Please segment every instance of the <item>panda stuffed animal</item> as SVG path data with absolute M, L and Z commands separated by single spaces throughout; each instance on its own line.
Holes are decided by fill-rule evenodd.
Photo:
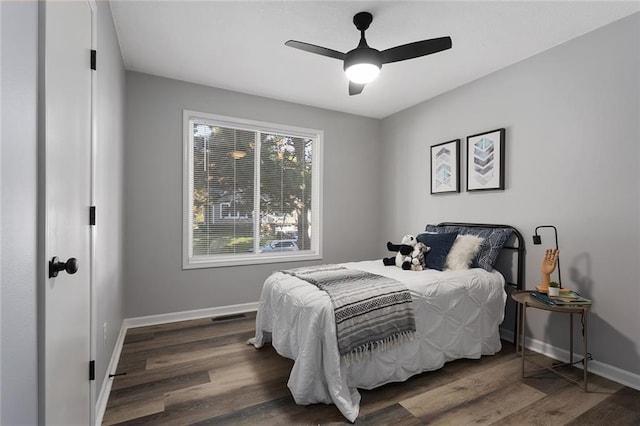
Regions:
M 412 255 L 417 242 L 415 236 L 409 234 L 403 237 L 400 244 L 395 244 L 391 242 L 387 242 L 387 250 L 398 253 L 393 257 L 387 257 L 382 259 L 385 266 L 397 266 L 405 270 L 410 270 L 412 267 Z

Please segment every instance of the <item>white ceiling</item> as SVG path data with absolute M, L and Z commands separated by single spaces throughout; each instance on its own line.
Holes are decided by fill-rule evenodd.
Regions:
M 450 90 L 640 10 L 640 1 L 395 1 L 146 1 L 110 0 L 114 21 L 126 69 L 257 95 L 371 117 L 382 118 Z M 360 95 L 348 96 L 348 82 L 342 70 L 342 62 L 284 46 L 285 41 L 292 39 L 347 52 L 357 46 L 359 34 L 352 22 L 353 14 L 368 10 L 375 16 L 366 36 L 370 46 L 380 50 L 415 41 L 444 36 L 452 37 L 453 49 L 412 60 L 384 65 L 378 79 L 368 85 Z

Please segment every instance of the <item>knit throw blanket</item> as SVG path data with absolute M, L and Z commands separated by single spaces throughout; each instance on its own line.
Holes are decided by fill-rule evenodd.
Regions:
M 331 299 L 334 311 L 339 353 L 347 362 L 356 361 L 376 350 L 386 350 L 414 337 L 416 331 L 410 294 L 405 285 L 393 279 L 363 271 L 351 269 L 336 265 L 322 265 L 281 271 L 311 283 L 327 293 Z

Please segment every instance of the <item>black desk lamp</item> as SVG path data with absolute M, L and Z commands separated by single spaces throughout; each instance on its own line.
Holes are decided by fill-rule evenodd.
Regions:
M 556 250 L 560 249 L 559 248 L 558 243 L 558 239 L 557 230 L 555 226 L 551 225 L 545 225 L 541 226 L 537 226 L 535 229 L 535 232 L 533 236 L 533 245 L 540 245 L 542 242 L 541 237 L 538 233 L 538 229 L 543 228 L 550 228 L 554 229 Z M 561 277 L 560 260 L 559 256 L 557 260 L 558 278 L 558 283 L 560 284 L 560 288 L 562 288 Z

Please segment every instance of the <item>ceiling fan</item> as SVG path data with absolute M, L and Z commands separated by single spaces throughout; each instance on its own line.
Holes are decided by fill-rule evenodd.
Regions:
M 450 37 L 442 37 L 419 41 L 398 46 L 381 51 L 368 46 L 365 37 L 365 33 L 374 18 L 370 12 L 358 12 L 353 19 L 354 24 L 361 33 L 360 42 L 356 48 L 346 53 L 323 47 L 303 42 L 292 40 L 287 41 L 284 45 L 313 53 L 341 60 L 344 62 L 344 69 L 349 81 L 349 95 L 356 95 L 362 92 L 366 84 L 374 80 L 378 75 L 383 64 L 406 60 L 439 52 L 451 48 L 452 44 Z

